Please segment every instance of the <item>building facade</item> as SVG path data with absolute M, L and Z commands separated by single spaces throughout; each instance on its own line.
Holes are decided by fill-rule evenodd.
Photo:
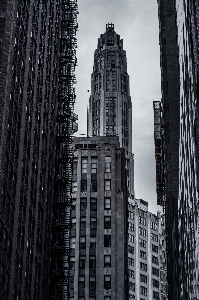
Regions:
M 141 199 L 136 199 L 134 205 L 129 203 L 128 208 L 128 255 L 129 299 L 150 300 L 154 299 L 163 300 L 168 299 L 167 294 L 167 282 L 166 278 L 167 274 L 166 259 L 166 243 L 165 224 L 164 215 L 158 212 L 157 215 L 153 214 L 148 211 L 148 203 Z
M 0 156 L 0 299 L 50 299 L 50 288 L 52 284 L 51 275 L 54 276 L 56 265 L 52 271 L 50 260 L 54 257 L 55 249 L 52 256 L 52 233 L 54 238 L 53 224 L 55 164 L 57 169 L 56 153 L 60 153 L 57 141 L 59 136 L 63 134 L 63 124 L 60 120 L 61 110 L 64 116 L 68 107 L 72 109 L 67 111 L 67 121 L 70 125 L 73 121 L 72 111 L 74 96 L 70 92 L 72 88 L 72 81 L 66 77 L 64 84 L 61 75 L 64 69 L 67 75 L 71 76 L 71 65 L 74 66 L 75 43 L 74 36 L 77 25 L 75 21 L 77 10 L 75 6 L 77 2 L 72 0 L 42 1 L 38 0 L 30 1 L 11 1 L 3 0 L 0 5 Z M 71 36 L 73 45 L 70 42 L 69 37 L 65 35 L 65 44 L 68 43 L 68 52 L 72 53 L 73 59 L 65 52 L 65 70 L 63 67 L 63 51 L 60 45 L 64 43 L 63 31 L 59 34 L 64 24 L 72 22 L 76 24 L 72 28 Z M 60 107 L 57 102 L 58 97 L 60 102 L 60 91 L 65 86 L 65 94 L 72 99 L 68 105 Z M 65 136 L 73 134 L 65 126 Z M 64 26 L 65 34 L 68 32 Z
M 159 118 L 159 132 L 162 138 L 157 143 L 155 131 L 156 146 L 159 142 L 159 152 L 163 159 L 157 168 L 159 171 L 157 178 L 157 187 L 164 188 L 159 194 L 163 198 L 158 200 L 165 206 L 168 261 L 168 283 L 169 299 L 199 299 L 198 272 L 198 194 L 199 189 L 198 182 L 198 74 L 198 24 L 199 18 L 198 1 L 158 1 L 159 10 L 160 32 L 161 73 L 162 75 L 162 99 L 161 103 L 156 103 L 159 108 L 160 113 Z M 159 176 L 162 169 L 165 176 Z
M 125 160 L 124 148 L 121 150 L 118 137 L 93 137 L 91 138 L 75 138 L 74 148 L 75 148 L 73 164 L 72 191 L 71 233 L 70 244 L 70 261 L 69 286 L 70 300 L 93 300 L 128 299 L 127 270 L 127 194 Z
M 123 41 L 120 37 L 114 30 L 114 24 L 106 24 L 106 32 L 99 37 L 97 48 L 94 54 L 94 61 L 93 72 L 91 76 L 91 95 L 89 100 L 88 119 L 88 136 L 119 136 L 120 145 L 126 150 L 126 168 L 128 171 L 128 177 L 127 181 L 129 193 L 129 200 L 134 197 L 134 160 L 132 152 L 132 106 L 129 85 L 129 76 L 127 72 L 127 63 L 126 52 L 123 48 Z

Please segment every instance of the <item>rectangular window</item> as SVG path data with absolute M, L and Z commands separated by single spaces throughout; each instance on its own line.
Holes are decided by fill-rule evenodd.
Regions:
M 96 237 L 90 237 L 90 249 L 95 249 L 96 247 Z
M 129 242 L 132 242 L 133 244 L 134 240 L 134 235 L 130 234 L 128 234 L 128 238 Z
M 157 288 L 159 288 L 159 281 L 154 279 L 153 280 L 153 286 Z
M 81 269 L 85 269 L 85 256 L 79 256 L 79 268 Z
M 70 258 L 70 270 L 75 269 L 75 257 L 73 256 L 71 257 Z
M 157 246 L 153 244 L 152 245 L 152 251 L 156 253 L 158 253 L 158 246 Z
M 105 172 L 109 172 L 107 173 L 111 172 L 111 157 L 107 156 L 105 158 Z
M 89 268 L 96 268 L 96 256 L 90 256 L 89 261 Z
M 76 218 L 71 218 L 71 229 L 76 229 Z
M 134 231 L 134 224 L 130 222 L 128 222 L 128 228 L 130 231 Z
M 104 247 L 111 247 L 111 235 L 105 235 L 104 238 Z
M 147 288 L 146 288 L 142 286 L 140 288 L 140 294 L 143 295 L 147 296 Z
M 143 217 L 139 216 L 139 223 L 143 225 L 146 225 L 146 219 Z
M 97 192 L 97 180 L 91 180 L 91 192 Z
M 141 227 L 139 227 L 139 234 L 143 236 L 146 236 L 146 230 Z
M 106 210 L 110 210 L 111 208 L 111 198 L 105 198 L 104 201 L 104 209 Z
M 90 209 L 96 211 L 97 209 L 97 199 L 95 198 L 91 198 L 90 203 Z
M 85 157 L 86 158 L 82 157 L 81 163 L 82 173 L 87 173 L 87 160 L 89 160 Z
M 91 173 L 92 173 L 96 174 L 97 172 L 97 158 L 93 158 L 92 156 L 91 161 Z
M 134 216 L 133 212 L 130 212 L 129 210 L 129 216 L 128 217 L 133 220 L 134 220 Z
M 151 233 L 151 238 L 153 241 L 158 242 L 158 235 L 157 235 L 153 233 Z
M 84 236 L 85 237 L 80 237 L 80 244 L 79 245 L 80 249 L 85 249 L 86 247 L 86 237 Z
M 128 265 L 134 267 L 134 259 L 130 257 L 128 257 Z
M 105 255 L 104 258 L 104 267 L 111 267 L 111 256 L 109 255 Z
M 104 219 L 104 228 L 106 229 L 110 229 L 111 227 L 111 216 L 105 216 Z
M 155 265 L 159 265 L 158 257 L 152 255 L 152 263 L 157 264 Z
M 145 261 L 147 259 L 146 254 L 146 252 L 140 250 L 140 258 L 144 259 Z
M 140 239 L 139 238 L 139 243 L 140 247 L 146 248 L 146 240 Z
M 140 270 L 147 272 L 147 264 L 140 262 Z
M 89 288 L 91 289 L 95 289 L 96 287 L 96 277 L 94 276 L 90 276 L 89 279 Z
M 105 191 L 110 191 L 111 189 L 111 180 L 105 180 Z
M 151 229 L 156 230 L 157 230 L 157 223 L 153 222 L 151 222 Z
M 95 217 L 91 217 L 90 220 L 90 228 L 92 229 L 96 229 L 97 227 L 97 218 Z
M 78 160 L 79 159 L 75 158 L 73 160 L 73 169 L 72 173 L 73 175 L 77 175 L 77 170 Z
M 87 191 L 87 180 L 81 180 L 81 192 L 83 192 Z
M 130 290 L 135 291 L 135 283 L 134 283 L 130 281 L 129 282 L 129 288 Z
M 160 300 L 159 293 L 155 291 L 153 291 L 153 299 Z
M 111 289 L 111 276 L 109 275 L 105 275 L 104 278 L 104 289 Z
M 79 289 L 84 289 L 85 287 L 85 277 L 83 276 L 79 276 Z
M 130 270 L 129 268 L 128 273 L 129 271 L 129 277 L 134 279 L 135 278 L 134 271 L 135 270 Z
M 147 283 L 147 276 L 146 276 L 142 274 L 140 274 L 140 282 Z
M 73 181 L 72 184 L 72 193 L 75 192 L 77 192 L 77 181 Z
M 86 217 L 81 217 L 80 220 L 80 227 L 81 229 L 85 229 L 86 227 Z
M 86 210 L 87 206 L 87 199 L 85 198 L 80 198 L 80 210 Z
M 159 269 L 152 267 L 152 274 L 158 277 L 159 277 Z
M 128 246 L 128 253 L 129 253 L 133 255 L 134 253 L 134 247 L 133 247 L 129 245 Z
M 71 237 L 70 240 L 70 248 L 75 249 L 75 237 Z

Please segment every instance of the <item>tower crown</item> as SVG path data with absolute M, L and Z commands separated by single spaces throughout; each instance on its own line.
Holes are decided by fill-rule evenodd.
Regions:
M 114 24 L 110 23 L 109 23 L 107 24 L 106 25 L 106 31 L 110 30 L 114 31 Z

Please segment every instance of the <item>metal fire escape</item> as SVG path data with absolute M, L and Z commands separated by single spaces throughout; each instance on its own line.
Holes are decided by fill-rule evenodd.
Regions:
M 157 200 L 157 204 L 163 206 L 163 210 L 164 210 L 165 204 L 165 193 L 164 189 L 165 185 L 164 178 L 164 162 L 162 146 L 162 131 L 161 110 L 161 102 L 159 101 L 155 101 L 153 102 L 154 112 L 154 137 L 155 149 L 156 169 L 156 184 Z
M 59 63 L 58 101 L 57 105 L 56 154 L 56 163 L 55 170 L 56 174 L 55 181 L 54 213 L 53 242 L 52 283 L 52 299 L 69 299 L 68 290 L 69 253 L 70 241 L 70 222 L 71 200 L 71 180 L 72 158 L 72 153 L 71 146 L 74 122 L 75 122 L 77 118 L 73 111 L 76 97 L 75 93 L 74 84 L 76 81 L 75 74 L 77 41 L 76 43 L 77 17 L 78 11 L 77 0 L 61 0 L 60 27 L 60 40 Z

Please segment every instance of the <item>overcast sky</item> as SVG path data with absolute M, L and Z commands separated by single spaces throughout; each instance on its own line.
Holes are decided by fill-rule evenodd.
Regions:
M 159 37 L 158 12 L 157 0 L 78 0 L 79 9 L 78 20 L 77 44 L 78 42 L 76 75 L 77 79 L 76 89 L 77 101 L 75 105 L 75 112 L 78 116 L 78 124 L 79 130 L 77 135 L 86 134 L 87 131 L 86 126 L 87 110 L 89 94 L 87 90 L 91 91 L 91 76 L 94 58 L 94 54 L 99 36 L 105 32 L 107 23 L 113 23 L 116 32 L 123 40 L 124 49 L 127 55 L 127 67 L 130 78 L 130 91 L 132 103 L 132 118 L 133 150 L 135 161 L 135 194 L 136 198 L 141 198 L 149 203 L 149 211 L 155 213 L 162 208 L 156 205 L 155 176 L 155 161 L 154 150 L 153 127 L 153 101 L 161 101 L 160 62 Z

